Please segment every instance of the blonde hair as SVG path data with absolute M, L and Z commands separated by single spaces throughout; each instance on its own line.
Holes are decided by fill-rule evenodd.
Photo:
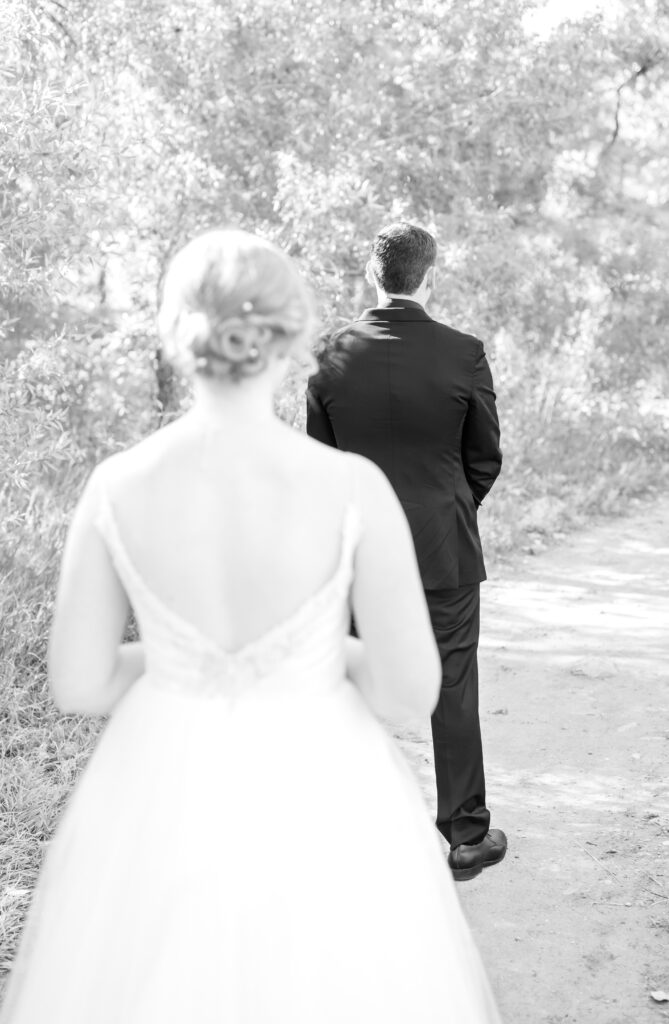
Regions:
M 279 346 L 284 351 L 307 339 L 315 331 L 316 321 L 313 295 L 290 258 L 270 242 L 242 230 L 220 229 L 201 234 L 185 245 L 171 260 L 163 282 L 163 295 L 158 317 L 158 327 L 165 357 L 182 371 L 238 380 L 261 372 L 267 364 L 271 346 Z

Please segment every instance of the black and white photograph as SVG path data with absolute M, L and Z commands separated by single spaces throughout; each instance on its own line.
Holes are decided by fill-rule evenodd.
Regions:
M 0 0 L 0 1024 L 658 1024 L 669 1019 L 669 0 Z

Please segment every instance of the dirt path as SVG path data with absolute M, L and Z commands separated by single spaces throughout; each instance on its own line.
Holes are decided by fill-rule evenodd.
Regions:
M 505 862 L 457 888 L 475 934 L 506 1024 L 646 1024 L 669 1020 L 669 1002 L 656 1003 L 649 994 L 660 989 L 669 995 L 669 559 L 669 498 L 576 536 L 551 551 L 490 572 L 492 579 L 483 588 L 481 659 L 481 705 L 489 800 L 494 824 L 507 830 L 510 846 Z M 428 731 L 401 736 L 401 744 L 420 777 L 431 809 L 435 803 Z

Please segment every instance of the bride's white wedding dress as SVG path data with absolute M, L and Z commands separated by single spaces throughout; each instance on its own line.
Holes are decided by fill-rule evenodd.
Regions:
M 349 623 L 349 596 L 358 519 L 353 505 L 346 512 L 339 566 L 330 581 L 286 621 L 237 652 L 226 652 L 165 606 L 145 583 L 130 560 L 107 500 L 98 524 L 137 615 L 146 652 L 147 671 L 118 704 L 63 817 L 46 858 L 1 1017 L 3 1024 L 452 1024 L 493 1024 L 498 1018 L 438 840 L 413 776 L 393 743 L 345 675 L 344 642 Z

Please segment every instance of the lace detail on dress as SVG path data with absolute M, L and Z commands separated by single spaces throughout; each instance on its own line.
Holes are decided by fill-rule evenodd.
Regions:
M 96 523 L 139 620 L 147 658 L 147 670 L 163 688 L 181 692 L 196 692 L 200 695 L 235 697 L 248 690 L 249 685 L 276 673 L 307 645 L 322 643 L 320 626 L 329 634 L 339 627 L 343 612 L 348 614 L 348 596 L 353 573 L 353 556 L 359 533 L 359 517 L 356 507 L 350 502 L 346 507 L 343 520 L 340 558 L 335 572 L 318 591 L 308 598 L 290 615 L 256 639 L 233 651 L 224 648 L 166 605 L 144 581 L 125 548 L 107 495 L 103 493 Z M 330 613 L 337 617 L 334 625 Z

